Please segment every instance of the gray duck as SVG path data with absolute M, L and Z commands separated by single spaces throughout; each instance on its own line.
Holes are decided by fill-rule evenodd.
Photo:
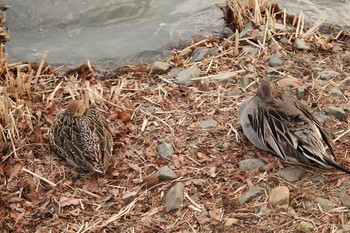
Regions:
M 273 83 L 263 80 L 260 83 L 255 96 L 248 98 L 241 103 L 238 110 L 238 119 L 245 135 L 254 146 L 278 156 L 283 160 L 296 160 L 307 165 L 311 165 L 315 162 L 327 167 L 333 167 L 350 175 L 350 171 L 338 165 L 335 161 L 334 147 L 329 135 L 322 127 L 320 123 L 312 114 L 304 104 L 288 94 L 279 92 Z M 325 145 L 329 148 L 330 154 L 327 153 Z

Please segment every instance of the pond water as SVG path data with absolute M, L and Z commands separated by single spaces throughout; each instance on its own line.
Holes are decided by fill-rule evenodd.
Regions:
M 174 1 L 164 0 L 111 0 L 107 1 L 91 0 L 33 0 L 29 1 L 17 0 L 10 0 L 11 9 L 6 11 L 6 25 L 10 31 L 11 41 L 7 43 L 6 51 L 10 56 L 12 62 L 27 60 L 32 61 L 40 61 L 44 50 L 48 51 L 47 61 L 54 65 L 64 64 L 68 65 L 78 65 L 88 60 L 95 64 L 108 68 L 111 68 L 126 64 L 144 62 L 151 62 L 165 57 L 170 54 L 172 47 L 190 40 L 193 35 L 222 34 L 225 25 L 222 17 L 222 13 L 216 4 L 225 2 L 221 0 L 178 0 Z M 317 0 L 291 1 L 285 0 L 280 3 L 288 12 L 297 13 L 302 9 L 307 18 L 314 21 L 326 10 L 327 22 L 343 25 L 349 25 L 350 4 L 345 0 Z

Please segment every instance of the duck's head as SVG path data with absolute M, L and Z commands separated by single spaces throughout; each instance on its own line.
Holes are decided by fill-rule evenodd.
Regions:
M 276 93 L 276 89 L 274 85 L 270 82 L 265 80 L 262 80 L 259 84 L 256 95 L 263 99 L 268 99 L 273 98 Z
M 83 101 L 81 100 L 71 100 L 68 104 L 66 109 L 66 113 L 73 116 L 77 117 L 81 117 L 85 112 L 86 108 Z

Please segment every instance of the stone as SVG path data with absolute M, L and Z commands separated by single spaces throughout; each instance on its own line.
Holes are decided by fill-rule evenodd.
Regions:
M 304 201 L 303 204 L 304 208 L 307 209 L 311 209 L 313 206 L 313 202 L 308 201 Z
M 173 210 L 176 210 L 180 208 L 183 202 L 184 196 L 184 185 L 182 182 L 178 182 L 172 187 L 170 189 L 165 196 L 165 203 L 164 201 L 165 208 L 165 212 L 167 213 Z
M 183 68 L 174 68 L 170 69 L 170 70 L 167 75 L 169 79 L 170 78 L 175 78 L 180 72 L 184 70 Z
M 302 177 L 302 172 L 303 170 L 299 167 L 286 167 L 286 168 L 277 172 L 276 174 L 286 180 L 292 182 L 300 180 Z
M 310 49 L 310 46 L 308 45 L 307 44 L 303 39 L 296 38 L 293 45 L 295 46 L 293 47 L 297 50 L 306 50 Z
M 195 48 L 195 49 L 192 54 L 192 61 L 196 62 L 199 61 L 203 60 L 207 54 L 209 50 L 208 48 L 204 47 L 199 47 Z
M 257 73 L 250 73 L 248 74 L 247 74 L 241 77 L 239 81 L 239 86 L 243 88 L 245 88 L 252 82 L 256 79 L 257 75 Z
M 297 97 L 298 99 L 302 99 L 305 95 L 307 89 L 306 86 L 301 86 L 297 88 Z
M 207 120 L 200 123 L 200 127 L 203 129 L 214 128 L 217 126 L 217 121 L 215 121 L 215 120 L 211 118 Z
M 270 67 L 282 66 L 283 64 L 282 59 L 281 61 L 282 55 L 282 54 L 278 52 L 277 52 L 273 54 L 269 60 L 268 64 L 269 64 Z
M 309 233 L 307 232 L 312 232 L 314 229 L 314 225 L 312 223 L 305 221 L 301 221 L 297 228 L 297 230 L 301 231 L 302 232 Z
M 238 223 L 238 219 L 234 218 L 227 218 L 224 224 L 225 227 L 231 227 L 233 225 L 237 225 Z
M 332 70 L 326 70 L 318 72 L 318 76 L 319 76 L 321 80 L 327 81 L 339 75 L 340 75 L 340 73 Z
M 207 57 L 212 56 L 220 55 L 217 49 L 213 48 L 201 47 L 196 47 L 192 54 L 192 61 L 197 62 L 202 60 Z
M 174 150 L 172 146 L 172 145 L 169 144 L 165 142 L 161 143 L 158 147 L 158 152 L 159 156 L 163 159 L 168 159 L 174 154 Z
M 221 33 L 223 37 L 223 38 L 227 38 L 233 35 L 234 33 L 232 29 L 228 27 L 224 27 Z
M 330 95 L 339 97 L 343 97 L 344 95 L 340 88 L 336 86 L 336 87 L 331 88 L 329 92 Z
M 345 78 L 344 81 L 343 79 L 339 85 L 341 87 L 348 87 L 350 84 L 350 77 L 347 77 L 349 78 Z
M 234 72 L 227 72 L 225 73 L 221 73 L 216 75 L 211 78 L 210 77 L 210 81 L 220 84 L 232 84 L 236 82 L 236 73 Z
M 331 122 L 334 120 L 332 118 L 326 115 L 322 114 L 321 115 L 317 115 L 316 118 L 319 122 L 323 123 L 324 122 Z
M 262 206 L 257 214 L 257 216 L 261 218 L 271 213 L 271 208 L 270 210 L 267 206 L 263 206 L 263 208 Z
M 349 113 L 350 111 L 350 104 L 346 104 L 341 107 L 345 112 Z
M 193 78 L 196 78 L 200 76 L 200 69 L 196 67 L 190 67 L 178 73 L 174 81 L 174 83 L 175 83 L 179 85 L 187 86 L 191 86 L 193 83 Z
M 345 190 L 341 189 L 343 190 L 340 190 L 339 195 L 339 200 L 341 201 L 342 205 L 343 205 L 348 208 L 350 208 L 350 197 Z
M 298 79 L 297 79 L 293 77 L 287 77 L 283 78 L 277 81 L 278 86 L 282 88 L 293 87 L 298 87 Z
M 248 54 L 252 55 L 253 56 L 257 55 L 259 51 L 259 49 L 255 47 L 251 46 L 243 46 L 242 48 L 242 52 Z
M 170 68 L 170 64 L 169 64 L 166 62 L 157 61 L 155 62 L 154 62 L 149 73 L 149 75 L 153 75 L 158 74 L 165 72 Z
M 288 37 L 287 39 L 284 35 L 279 41 L 280 42 L 284 45 L 287 45 L 289 42 Z
M 186 48 L 182 50 L 181 50 L 179 54 L 180 57 L 181 55 L 181 57 L 186 59 L 186 58 L 190 57 L 191 53 L 192 55 L 192 50 L 190 48 Z
M 329 106 L 324 110 L 326 115 L 332 115 L 336 117 L 336 118 L 340 120 L 345 121 L 347 120 L 347 115 L 343 109 L 338 107 L 333 106 Z
M 324 182 L 325 180 L 325 178 L 321 175 L 313 175 L 308 178 L 314 183 L 320 182 Z
M 323 211 L 328 211 L 334 208 L 335 204 L 329 200 L 319 197 L 315 199 L 315 203 L 316 203 L 320 206 Z
M 243 160 L 239 162 L 239 169 L 240 169 L 244 171 L 251 170 L 257 168 L 261 168 L 265 166 L 265 164 L 262 160 L 258 159 L 245 159 L 247 160 Z
M 176 179 L 178 177 L 175 172 L 171 170 L 168 166 L 164 166 L 160 168 L 157 172 L 157 174 L 160 180 L 169 180 Z
M 228 90 L 225 94 L 225 96 L 232 97 L 233 96 L 237 96 L 241 94 L 242 92 L 240 89 L 236 88 L 232 90 Z
M 273 209 L 287 209 L 289 205 L 289 201 L 290 193 L 288 187 L 284 186 L 279 186 L 281 187 L 277 187 L 272 190 L 271 191 L 269 197 L 269 202 Z
M 346 224 L 342 225 L 342 230 L 344 230 L 346 232 L 350 232 L 350 225 Z
M 243 197 L 239 198 L 239 202 L 242 204 L 244 204 L 257 197 L 265 193 L 265 189 L 261 187 L 253 187 L 251 188 L 245 193 Z

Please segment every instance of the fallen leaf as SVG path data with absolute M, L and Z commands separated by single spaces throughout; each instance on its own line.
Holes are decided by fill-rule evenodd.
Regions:
M 62 207 L 72 205 L 79 205 L 80 203 L 80 199 L 72 198 L 64 197 L 60 197 L 59 201 L 58 203 L 60 207 Z
M 120 120 L 124 123 L 130 122 L 131 120 L 131 115 L 129 113 L 125 112 L 118 112 L 118 116 Z
M 203 225 L 204 224 L 211 222 L 211 219 L 204 215 L 199 215 L 197 216 L 196 217 L 196 218 L 199 224 Z
M 132 163 L 128 163 L 128 166 L 137 172 L 141 172 L 141 168 L 136 164 Z
M 209 211 L 209 215 L 213 220 L 220 221 L 221 219 L 222 214 L 222 210 L 217 208 L 215 208 L 210 210 Z

